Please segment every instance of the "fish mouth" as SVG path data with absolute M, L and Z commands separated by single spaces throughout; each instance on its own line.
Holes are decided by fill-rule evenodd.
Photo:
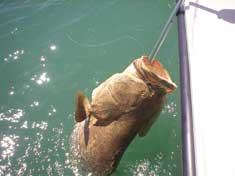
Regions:
M 143 79 L 148 85 L 149 83 L 151 87 L 158 89 L 160 88 L 162 90 L 166 93 L 169 93 L 176 89 L 176 84 L 172 81 L 168 72 L 159 61 L 155 59 L 154 60 L 150 60 L 149 61 L 148 56 L 142 56 L 141 58 L 137 59 L 134 63 L 134 65 L 142 80 Z

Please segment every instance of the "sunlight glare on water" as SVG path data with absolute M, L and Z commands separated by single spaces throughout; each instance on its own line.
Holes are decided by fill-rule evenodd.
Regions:
M 144 55 L 148 55 L 157 39 L 175 1 L 158 1 L 152 0 L 131 2 L 133 1 L 111 0 L 90 1 L 73 0 L 69 1 L 61 0 L 45 0 L 40 1 L 28 0 L 16 0 L 6 1 L 2 0 L 0 4 L 0 92 L 0 176 L 12 176 L 35 175 L 39 176 L 70 175 L 84 176 L 84 174 L 78 167 L 80 161 L 76 153 L 71 152 L 74 143 L 71 134 L 74 128 L 75 94 L 79 88 L 90 98 L 92 90 L 113 74 L 122 71 L 134 59 Z M 127 175 L 140 176 L 181 176 L 181 168 L 180 92 L 178 88 L 174 93 L 170 95 L 160 117 L 145 138 L 136 137 L 125 153 L 116 172 L 112 175 L 119 176 Z M 174 81 L 179 85 L 179 79 L 176 26 L 171 31 L 159 54 L 160 60 L 169 71 Z M 86 173 L 87 176 L 93 173 Z

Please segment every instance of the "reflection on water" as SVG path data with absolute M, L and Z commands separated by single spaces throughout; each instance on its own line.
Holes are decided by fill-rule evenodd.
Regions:
M 162 170 L 161 161 L 163 158 L 160 153 L 154 160 L 155 161 L 151 161 L 147 159 L 141 160 L 137 162 L 136 163 L 136 164 L 130 166 L 130 170 L 133 175 L 134 176 L 145 176 L 143 175 L 153 176 L 160 175 L 162 171 L 162 174 L 167 175 L 165 170 L 166 169 Z M 155 164 L 153 165 L 150 163 L 154 162 Z
M 53 51 L 57 49 L 56 45 L 52 45 L 48 48 L 51 48 L 49 49 Z
M 134 2 L 117 0 L 83 1 L 48 0 L 42 1 L 25 0 L 21 1 L 14 0 L 10 1 L 0 1 L 0 52 L 0 167 L 0 176 L 47 175 L 84 175 L 78 168 L 79 157 L 71 154 L 69 140 L 74 124 L 74 102 L 75 92 L 80 89 L 89 95 L 96 86 L 113 73 L 121 71 L 133 59 L 151 51 L 152 46 L 160 32 L 161 27 L 168 15 L 175 1 L 159 1 L 151 0 L 147 2 L 143 1 Z M 145 138 L 136 138 L 128 149 L 114 175 L 118 176 L 127 175 L 145 176 L 151 175 L 181 176 L 180 133 L 180 118 L 179 89 L 174 94 L 170 96 L 160 118 Z M 174 81 L 179 82 L 176 37 L 176 31 L 172 30 L 160 54 L 161 61 L 171 72 Z
M 36 75 L 32 75 L 34 76 L 30 79 L 33 81 L 34 81 L 39 85 L 46 83 L 50 81 L 50 79 L 47 74 L 48 73 L 44 72 L 42 74 L 38 76 L 39 75 L 34 74 Z
M 4 60 L 6 62 L 8 62 L 20 59 L 21 58 L 22 58 L 23 53 L 24 55 L 24 50 L 17 50 L 13 52 L 9 54 L 8 53 L 8 57 L 5 57 Z
M 9 158 L 13 156 L 15 152 L 15 147 L 17 146 L 15 145 L 20 146 L 16 144 L 19 138 L 19 136 L 13 135 L 8 135 L 10 136 L 3 135 L 3 137 L 0 143 L 1 145 L 2 150 L 1 155 L 2 158 L 4 159 Z
M 22 117 L 24 113 L 22 109 L 10 109 L 8 110 L 4 113 L 0 113 L 0 121 L 8 121 L 14 123 L 18 123 L 20 118 Z

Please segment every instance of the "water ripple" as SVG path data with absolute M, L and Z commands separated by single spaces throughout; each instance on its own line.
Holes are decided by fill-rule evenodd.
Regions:
M 81 43 L 72 38 L 70 34 L 66 34 L 67 38 L 74 43 L 81 47 L 86 47 L 93 48 L 106 46 L 117 42 L 122 40 L 126 40 L 127 39 L 135 41 L 137 44 L 138 45 L 139 45 L 142 51 L 142 53 L 145 53 L 144 50 L 145 52 L 145 49 L 142 43 L 139 41 L 134 37 L 130 35 L 127 35 L 121 36 L 117 38 L 107 41 L 95 44 L 83 43 Z

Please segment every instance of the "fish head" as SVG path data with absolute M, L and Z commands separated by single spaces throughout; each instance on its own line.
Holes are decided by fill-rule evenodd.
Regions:
M 176 85 L 171 79 L 169 74 L 167 71 L 159 61 L 155 59 L 151 60 L 149 60 L 147 56 L 142 56 L 141 58 L 137 59 L 133 62 L 135 68 L 137 72 L 137 74 L 146 84 L 151 86 L 154 89 L 160 90 L 164 93 L 170 93 L 174 90 L 175 90 L 177 86 Z

